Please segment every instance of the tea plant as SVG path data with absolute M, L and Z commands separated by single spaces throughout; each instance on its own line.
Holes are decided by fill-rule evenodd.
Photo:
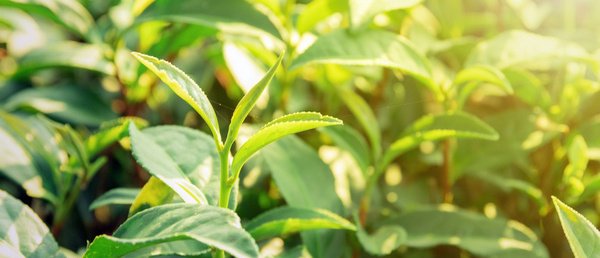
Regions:
M 600 45 L 598 36 L 600 4 L 593 1 L 494 1 L 448 0 L 405 1 L 361 0 L 220 0 L 24 1 L 0 0 L 0 183 L 2 203 L 2 229 L 17 228 L 16 234 L 0 235 L 14 255 L 34 256 L 75 255 L 66 248 L 87 256 L 144 256 L 161 255 L 214 256 L 367 257 L 372 256 L 459 257 L 583 257 L 595 253 L 599 182 L 598 170 Z M 26 225 L 36 225 L 31 239 L 22 232 Z M 18 209 L 27 216 L 15 216 Z

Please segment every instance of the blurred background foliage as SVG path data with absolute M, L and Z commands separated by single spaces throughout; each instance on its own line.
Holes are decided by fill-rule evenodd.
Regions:
M 264 151 L 243 168 L 237 211 L 244 222 L 267 210 L 297 201 L 287 192 L 283 172 L 303 166 L 316 169 L 299 170 L 314 199 L 333 194 L 339 208 L 324 207 L 348 218 L 357 215 L 368 233 L 388 223 L 403 226 L 408 239 L 393 251 L 370 250 L 366 240 L 349 235 L 333 236 L 328 248 L 339 248 L 334 254 L 346 257 L 356 254 L 358 240 L 369 253 L 411 257 L 517 257 L 484 245 L 498 240 L 497 232 L 510 229 L 538 240 L 523 257 L 568 257 L 572 256 L 549 197 L 554 195 L 576 209 L 597 226 L 600 222 L 600 83 L 600 1 L 588 0 L 367 0 L 225 0 L 217 1 L 115 0 L 109 1 L 69 0 L 0 1 L 0 187 L 30 206 L 49 227 L 61 246 L 78 253 L 98 234 L 111 234 L 127 217 L 127 205 L 150 177 L 130 155 L 127 129 L 129 122 L 141 126 L 175 124 L 209 131 L 199 116 L 129 54 L 132 50 L 168 60 L 191 76 L 209 96 L 224 132 L 236 104 L 285 50 L 284 64 L 246 122 L 260 124 L 293 111 L 312 110 L 343 119 L 345 126 L 303 133 Z M 298 235 L 259 241 L 263 254 L 302 254 L 294 247 L 300 241 Z M 318 181 L 319 165 L 303 164 L 302 157 L 314 154 L 327 164 L 333 177 Z M 119 189 L 110 205 L 89 205 L 111 189 Z M 245 126 L 238 139 L 246 139 L 258 128 Z M 297 163 L 275 158 L 288 150 Z M 461 233 L 459 242 L 451 239 Z

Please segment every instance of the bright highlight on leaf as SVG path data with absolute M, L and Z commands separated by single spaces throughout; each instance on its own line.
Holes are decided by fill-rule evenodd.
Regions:
M 143 64 L 154 73 L 178 95 L 194 108 L 209 126 L 217 144 L 218 145 L 222 143 L 218 122 L 215 112 L 204 92 L 189 76 L 182 71 L 165 60 L 160 60 L 154 57 L 134 52 L 133 55 Z
M 594 257 L 600 253 L 600 233 L 596 227 L 592 224 L 583 216 L 572 208 L 562 202 L 556 197 L 552 196 L 553 202 L 558 214 L 564 232 L 576 258 Z
M 259 240 L 270 237 L 278 236 L 286 234 L 293 233 L 305 230 L 328 228 L 333 229 L 343 229 L 355 231 L 356 227 L 351 223 L 338 215 L 329 211 L 321 209 L 313 209 L 290 207 L 281 207 L 266 212 L 255 218 L 246 225 L 245 229 L 251 234 L 254 239 Z
M 255 153 L 263 147 L 270 143 L 288 135 L 324 126 L 337 125 L 343 124 L 341 120 L 314 112 L 300 112 L 283 116 L 268 123 L 255 134 L 246 141 L 238 151 L 234 157 L 231 169 L 233 173 L 237 173 L 248 159 Z

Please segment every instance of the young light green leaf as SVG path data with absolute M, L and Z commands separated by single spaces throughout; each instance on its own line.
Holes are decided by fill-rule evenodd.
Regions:
M 192 106 L 194 110 L 196 110 L 208 125 L 214 137 L 216 145 L 219 146 L 222 142 L 217 118 L 214 110 L 205 94 L 199 86 L 185 73 L 165 60 L 160 60 L 154 57 L 134 52 L 133 55 L 143 64 L 153 72 L 179 96 Z M 179 6 L 177 5 L 169 4 L 172 6 Z
M 573 252 L 576 258 L 593 257 L 599 253 L 600 253 L 600 233 L 596 227 L 592 224 L 583 216 L 572 208 L 562 202 L 556 197 L 552 196 L 552 199 L 558 214 L 562 227 Z
M 75 32 L 81 36 L 86 36 L 90 40 L 96 39 L 93 30 L 91 30 L 94 24 L 94 19 L 88 11 L 80 2 L 72 0 L 30 0 L 26 1 L 8 0 L 0 0 L 0 6 L 15 7 L 23 10 L 28 13 L 35 13 L 61 24 Z
M 132 204 L 140 192 L 140 188 L 116 188 L 108 191 L 97 198 L 89 205 L 89 210 L 92 210 L 102 206 L 114 204 Z
M 498 86 L 510 94 L 513 94 L 513 89 L 510 83 L 501 71 L 491 66 L 478 65 L 469 67 L 460 71 L 455 78 L 453 84 L 457 89 L 457 104 L 460 110 L 473 90 L 483 82 L 491 83 Z
M 258 248 L 255 242 L 249 234 L 241 228 L 240 221 L 236 214 L 230 210 L 207 205 L 191 204 L 168 204 L 151 208 L 138 213 L 130 218 L 117 229 L 112 236 L 103 235 L 96 237 L 85 254 L 85 258 L 100 257 L 118 257 L 128 254 L 145 247 L 176 241 L 187 240 L 192 240 L 199 244 L 205 244 L 225 251 L 236 257 L 259 257 Z
M 385 153 L 383 159 L 384 168 L 394 159 L 405 152 L 417 146 L 424 141 L 434 141 L 449 138 L 473 138 L 489 140 L 497 140 L 499 137 L 498 133 L 491 127 L 476 117 L 467 113 L 461 112 L 456 112 L 447 114 L 433 115 L 428 115 L 421 118 L 404 131 L 402 136 L 391 145 Z
M 314 150 L 295 135 L 292 135 L 281 139 L 265 147 L 260 154 L 265 160 L 273 178 L 286 202 L 292 207 L 307 208 L 317 208 L 324 209 L 343 216 L 344 211 L 342 202 L 333 187 L 335 179 L 328 165 L 323 162 Z M 340 257 L 343 247 L 348 243 L 344 240 L 346 232 L 338 230 L 314 230 L 300 232 L 304 244 L 310 252 L 313 257 Z
M 281 207 L 265 212 L 252 220 L 244 227 L 254 239 L 259 240 L 271 237 L 307 230 L 327 228 L 332 229 L 343 229 L 355 231 L 356 227 L 350 222 L 336 214 L 322 209 L 312 208 L 314 209 L 290 207 Z
M 380 13 L 398 9 L 403 9 L 412 7 L 418 4 L 424 0 L 406 0 L 402 1 L 392 0 L 350 0 L 349 3 L 350 8 L 351 23 L 354 28 L 358 28 L 362 26 L 366 23 L 372 21 L 374 16 Z
M 137 22 L 142 22 L 160 20 L 198 24 L 216 28 L 226 33 L 249 35 L 256 36 L 271 35 L 277 38 L 281 38 L 278 30 L 268 17 L 258 10 L 251 4 L 246 1 L 240 0 L 205 1 L 200 4 L 196 1 L 190 0 L 181 0 L 174 4 L 168 0 L 156 0 L 152 5 L 148 6 L 141 15 L 137 18 Z
M 480 43 L 471 53 L 466 62 L 465 67 L 469 67 L 477 64 L 494 66 L 499 69 L 503 69 L 515 66 L 530 68 L 538 70 L 546 70 L 566 60 L 578 60 L 589 61 L 589 54 L 581 47 L 573 43 L 566 42 L 559 39 L 535 34 L 523 31 L 514 30 L 504 32 L 489 40 Z
M 584 186 L 582 181 L 584 173 L 587 167 L 589 159 L 588 160 L 587 154 L 588 148 L 586 144 L 585 139 L 580 135 L 576 135 L 570 143 L 567 149 L 567 154 L 569 159 L 569 163 L 566 167 L 563 174 L 562 183 L 568 186 L 566 190 L 567 197 L 576 197 L 580 195 L 584 190 Z
M 50 67 L 64 67 L 81 68 L 103 73 L 109 75 L 114 75 L 116 69 L 113 63 L 105 57 L 106 49 L 101 45 L 82 43 L 70 41 L 62 41 L 57 43 L 32 50 L 19 59 L 19 69 L 15 76 L 19 77 L 27 75 L 37 70 Z
M 167 142 L 157 141 L 150 136 L 138 130 L 134 124 L 130 124 L 129 129 L 132 153 L 140 165 L 145 168 L 148 172 L 162 181 L 170 187 L 187 203 L 195 203 L 208 204 L 207 199 L 199 188 L 190 181 L 188 175 L 184 172 L 182 167 L 177 161 L 178 157 L 174 155 L 178 154 L 169 151 L 173 149 L 165 148 Z M 186 142 L 176 147 L 184 146 L 190 142 Z M 211 159 L 210 155 L 205 154 L 205 158 Z M 197 162 L 201 164 L 202 159 Z
M 11 257 L 65 257 L 60 251 L 57 243 L 48 228 L 35 212 L 21 202 L 4 191 L 0 190 L 0 250 L 2 250 L 2 256 Z
M 341 98 L 352 113 L 357 119 L 364 129 L 370 142 L 371 148 L 371 157 L 373 161 L 377 160 L 381 155 L 381 133 L 378 122 L 374 113 L 366 101 L 355 92 L 341 87 L 337 87 L 337 91 L 339 92 Z
M 241 125 L 256 103 L 263 92 L 274 76 L 277 69 L 281 63 L 285 53 L 282 53 L 274 65 L 270 68 L 262 79 L 251 89 L 247 93 L 240 101 L 236 107 L 233 113 L 226 140 L 225 145 L 225 149 L 229 150 L 231 146 L 237 137 L 238 132 Z
M 373 255 L 387 255 L 397 248 L 406 241 L 407 237 L 407 233 L 402 227 L 394 225 L 385 225 L 380 228 L 376 230 L 373 234 L 369 235 L 365 230 L 358 226 L 357 236 L 359 241 L 365 250 L 369 253 Z
M 340 12 L 345 12 L 348 8 L 348 0 L 316 0 L 310 2 L 299 16 L 296 25 L 298 32 L 302 34 L 311 30 L 317 23 L 334 14 Z
M 111 110 L 110 106 L 101 99 L 95 93 L 80 86 L 72 85 L 63 85 L 65 86 L 35 88 L 27 89 L 19 92 L 10 97 L 5 103 L 4 107 L 8 110 L 20 109 L 35 110 L 45 114 L 49 117 L 57 120 L 79 125 L 98 126 L 103 122 L 117 118 L 117 115 Z
M 552 104 L 552 100 L 550 95 L 541 80 L 532 73 L 521 69 L 504 69 L 503 73 L 511 84 L 514 90 L 515 95 L 528 104 L 532 106 L 538 106 L 548 111 Z
M 129 136 L 128 128 L 130 123 L 134 124 L 139 128 L 143 128 L 148 126 L 148 122 L 142 118 L 134 117 L 122 117 L 117 119 L 103 123 L 98 131 L 86 138 L 84 143 L 86 151 L 89 157 L 93 157 L 101 152 L 101 151 L 117 141 L 121 140 L 125 137 Z
M 290 65 L 288 69 L 292 70 L 311 63 L 331 63 L 345 65 L 374 66 L 381 66 L 402 71 L 418 79 L 433 91 L 437 95 L 441 94 L 439 88 L 435 86 L 432 80 L 432 74 L 430 65 L 427 59 L 421 55 L 411 43 L 403 37 L 387 31 L 375 29 L 368 29 L 355 32 L 351 32 L 341 29 L 319 37 L 306 51 L 297 56 Z
M 499 218 L 491 219 L 479 214 L 459 209 L 450 205 L 443 205 L 438 208 L 425 208 L 411 211 L 385 221 L 382 225 L 395 225 L 403 227 L 407 233 L 407 238 L 404 244 L 409 247 L 422 248 L 431 247 L 439 245 L 450 245 L 458 247 L 479 256 L 490 257 L 549 257 L 547 250 L 541 241 L 532 230 L 516 221 Z
M 174 195 L 174 191 L 169 186 L 159 179 L 153 176 L 152 176 L 134 198 L 135 198 L 131 204 L 128 216 L 129 218 L 141 211 L 157 206 L 165 204 L 171 203 Z
M 336 145 L 344 150 L 348 151 L 352 156 L 361 169 L 364 174 L 366 174 L 367 168 L 370 164 L 370 155 L 368 151 L 368 145 L 366 141 L 362 135 L 357 131 L 351 127 L 346 125 L 340 125 L 342 126 L 324 127 L 318 128 L 319 131 L 324 133 L 328 135 L 333 141 Z
M 244 163 L 256 152 L 265 146 L 287 135 L 288 135 L 324 126 L 337 125 L 343 124 L 341 120 L 314 112 L 300 112 L 283 116 L 268 123 L 255 134 L 246 141 L 234 156 L 231 169 L 234 175 L 239 172 Z

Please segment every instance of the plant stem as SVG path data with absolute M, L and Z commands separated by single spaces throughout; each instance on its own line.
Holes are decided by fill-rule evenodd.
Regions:
M 451 188 L 450 178 L 451 162 L 451 144 L 450 139 L 444 139 L 442 143 L 443 161 L 441 177 L 442 190 L 443 198 L 444 203 L 451 203 L 453 198 Z

